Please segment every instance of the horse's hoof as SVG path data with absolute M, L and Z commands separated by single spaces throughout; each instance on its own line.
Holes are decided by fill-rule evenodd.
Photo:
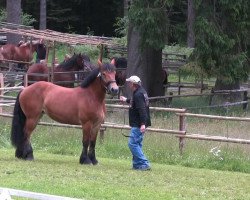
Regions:
M 21 159 L 22 159 L 23 152 L 21 150 L 17 149 L 16 148 L 15 156 L 16 158 Z
M 33 161 L 35 159 L 33 158 L 26 158 L 25 160 L 29 161 Z
M 31 155 L 27 155 L 25 159 L 25 160 L 32 161 L 34 160 L 33 154 Z
M 86 164 L 84 165 L 92 164 L 91 160 L 88 158 L 83 158 L 85 159 L 80 158 L 80 162 L 79 160 L 80 164 Z
M 98 163 L 98 160 L 94 159 L 93 161 L 92 159 L 92 164 L 95 165 L 99 164 Z

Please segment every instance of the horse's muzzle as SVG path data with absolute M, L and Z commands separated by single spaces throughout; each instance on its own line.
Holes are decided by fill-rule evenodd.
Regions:
M 119 89 L 118 85 L 117 85 L 115 80 L 110 81 L 108 82 L 106 87 L 104 88 L 106 88 L 106 92 L 109 94 L 113 95 L 117 95 L 119 93 Z
M 112 87 L 108 87 L 108 91 L 107 92 L 112 95 L 117 95 L 119 92 L 119 87 L 116 88 Z

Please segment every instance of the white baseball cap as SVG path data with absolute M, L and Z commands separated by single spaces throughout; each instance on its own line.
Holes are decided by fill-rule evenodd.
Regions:
M 126 79 L 126 81 L 138 84 L 141 82 L 140 78 L 137 76 L 134 75 Z

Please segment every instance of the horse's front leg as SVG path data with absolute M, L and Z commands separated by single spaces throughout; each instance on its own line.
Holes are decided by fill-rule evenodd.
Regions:
M 98 160 L 96 158 L 95 152 L 95 148 L 97 136 L 99 129 L 98 130 L 94 130 L 91 135 L 90 144 L 88 153 L 88 157 L 89 157 L 93 165 L 94 165 L 98 164 Z
M 90 143 L 91 131 L 92 125 L 89 123 L 82 125 L 83 135 L 82 141 L 83 147 L 82 152 L 80 158 L 80 164 L 90 164 L 92 163 L 88 155 L 88 150 Z

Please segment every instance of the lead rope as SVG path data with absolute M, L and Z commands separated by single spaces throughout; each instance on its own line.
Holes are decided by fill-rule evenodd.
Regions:
M 124 109 L 123 114 L 123 125 L 125 125 L 126 119 L 125 120 L 126 115 L 125 117 L 126 113 L 124 112 L 126 112 L 124 108 L 123 111 Z M 131 138 L 130 137 L 132 136 L 126 135 L 123 133 L 123 129 L 121 129 L 121 134 L 125 137 Z M 124 105 L 124 102 L 122 102 L 122 105 Z

